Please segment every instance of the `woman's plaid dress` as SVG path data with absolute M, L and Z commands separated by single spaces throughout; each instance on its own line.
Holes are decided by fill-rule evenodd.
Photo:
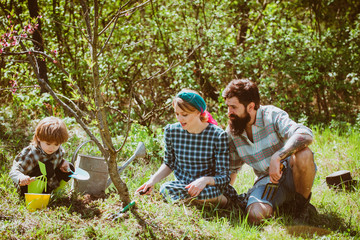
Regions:
M 167 182 L 162 185 L 160 190 L 166 199 L 175 201 L 181 199 L 186 199 L 191 197 L 185 187 L 186 186 L 197 179 L 204 176 L 213 176 L 215 181 L 215 186 L 206 186 L 203 190 L 196 198 L 200 200 L 215 198 L 222 194 L 227 195 L 236 194 L 236 191 L 229 184 L 230 180 L 229 161 L 229 149 L 227 133 L 217 126 L 210 123 L 201 133 L 197 134 L 190 133 L 183 129 L 179 122 L 174 124 L 170 124 L 165 127 L 165 151 L 164 164 L 168 166 L 174 173 L 176 181 Z

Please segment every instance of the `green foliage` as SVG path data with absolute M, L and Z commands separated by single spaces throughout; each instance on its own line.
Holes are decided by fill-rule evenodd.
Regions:
M 129 113 L 132 119 L 151 130 L 151 124 L 164 125 L 170 118 L 165 105 L 181 88 L 190 87 L 203 93 L 208 103 L 214 111 L 219 110 L 216 106 L 222 89 L 233 78 L 249 77 L 260 85 L 263 104 L 273 104 L 285 109 L 295 120 L 306 119 L 308 123 L 330 123 L 332 119 L 354 124 L 359 112 L 359 74 L 360 22 L 358 12 L 359 2 L 350 1 L 343 5 L 340 0 L 304 1 L 267 1 L 263 3 L 256 1 L 194 1 L 188 4 L 181 1 L 161 1 L 151 2 L 141 9 L 120 16 L 111 38 L 98 62 L 104 100 L 107 106 L 110 127 L 113 136 L 117 136 L 124 128 L 128 111 L 130 89 L 134 88 L 133 110 Z M 51 60 L 47 59 L 48 75 L 52 87 L 62 94 L 72 99 L 80 108 L 93 113 L 96 105 L 93 101 L 92 70 L 94 65 L 91 61 L 79 4 L 65 4 L 61 1 L 56 4 L 42 4 L 40 9 L 45 51 L 64 67 L 71 76 L 71 80 L 60 71 Z M 1 57 L 1 86 L 8 86 L 10 80 L 16 80 L 20 86 L 35 85 L 34 76 L 25 63 L 12 64 L 14 60 L 20 60 L 14 56 Z M 20 32 L 29 22 L 34 22 L 27 15 L 25 2 L 21 2 L 17 7 L 13 6 L 10 1 L 4 1 L 5 14 L 1 15 L 1 34 L 12 28 Z M 113 16 L 120 1 L 102 3 L 100 10 L 100 29 L 105 28 Z M 99 43 L 103 45 L 109 34 L 110 29 L 100 36 Z M 18 46 L 2 48 L 6 52 L 14 52 L 20 50 Z M 144 80 L 155 74 L 169 70 L 160 77 Z M 23 41 L 28 49 L 33 49 L 31 42 Z M 86 97 L 82 100 L 76 84 Z M 5 102 L 15 104 L 12 98 L 7 98 Z
M 286 110 L 292 118 L 306 124 L 317 123 L 319 127 L 314 128 L 316 139 L 313 145 L 319 169 L 315 183 L 314 200 L 323 215 L 323 221 L 319 221 L 319 226 L 333 230 L 329 238 L 355 238 L 358 234 L 358 193 L 336 193 L 325 188 L 323 180 L 326 175 L 338 169 L 355 169 L 354 177 L 358 177 L 360 115 L 359 111 L 360 21 L 358 1 L 325 0 L 317 1 L 243 1 L 152 1 L 144 7 L 120 16 L 113 33 L 98 60 L 102 96 L 114 145 L 119 148 L 124 141 L 129 113 L 132 123 L 128 140 L 118 157 L 118 165 L 131 156 L 140 140 L 145 143 L 149 155 L 144 159 L 136 159 L 122 174 L 131 193 L 152 174 L 161 163 L 163 153 L 162 144 L 162 127 L 174 121 L 170 101 L 181 88 L 188 87 L 199 91 L 204 95 L 210 111 L 223 129 L 227 126 L 226 108 L 220 92 L 231 79 L 246 77 L 259 83 L 263 103 L 276 105 Z M 25 26 L 41 21 L 45 53 L 55 60 L 43 58 L 47 64 L 49 83 L 56 93 L 70 99 L 83 111 L 89 113 L 83 119 L 95 135 L 99 136 L 96 124 L 89 116 L 97 113 L 94 97 L 93 74 L 94 63 L 91 59 L 80 4 L 63 1 L 43 1 L 40 6 L 41 18 L 29 19 L 27 1 L 1 1 L 0 18 L 0 107 L 0 160 L 3 173 L 7 171 L 15 154 L 31 141 L 33 129 L 39 119 L 49 115 L 56 115 L 64 118 L 72 136 L 64 145 L 69 160 L 77 146 L 88 138 L 72 118 L 65 117 L 70 113 L 62 111 L 49 95 L 40 93 L 35 76 L 30 67 L 25 54 L 10 55 L 24 50 L 18 45 L 4 47 L 4 33 L 21 34 Z M 135 216 L 130 214 L 123 224 L 112 223 L 106 216 L 120 207 L 118 198 L 110 194 L 106 200 L 89 204 L 83 199 L 82 205 L 72 198 L 64 207 L 60 199 L 53 202 L 57 207 L 49 210 L 50 222 L 40 213 L 29 214 L 16 196 L 15 190 L 6 174 L 2 174 L 0 179 L 2 200 L 1 213 L 19 218 L 23 225 L 5 222 L 0 230 L 4 238 L 115 238 L 151 238 L 152 231 L 164 238 L 215 238 L 220 236 L 229 239 L 290 238 L 286 225 L 287 220 L 271 221 L 267 228 L 255 228 L 235 218 L 215 213 L 164 204 L 157 196 L 140 200 L 140 213 L 154 224 L 139 230 Z M 103 30 L 114 16 L 122 1 L 104 1 L 100 3 L 99 27 Z M 242 183 L 235 186 L 239 192 L 244 192 L 252 184 L 254 176 L 250 169 L 245 169 Z M 88 144 L 82 152 L 98 155 L 100 151 L 92 144 Z M 27 50 L 35 50 L 29 34 L 27 39 L 21 38 Z M 99 39 L 99 44 L 105 44 L 113 25 Z M 70 75 L 65 75 L 58 65 L 62 66 Z M 139 3 L 131 3 L 126 10 Z M 134 108 L 128 108 L 131 99 Z M 98 209 L 103 214 L 96 215 Z M 158 73 L 164 74 L 153 78 Z

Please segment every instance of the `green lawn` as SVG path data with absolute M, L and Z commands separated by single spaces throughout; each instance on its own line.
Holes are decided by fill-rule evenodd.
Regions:
M 326 239 L 360 239 L 360 193 L 358 189 L 352 192 L 335 191 L 328 188 L 325 181 L 326 176 L 338 170 L 350 170 L 353 178 L 360 179 L 360 133 L 355 131 L 341 136 L 337 130 L 313 128 L 315 136 L 315 141 L 310 148 L 315 152 L 315 157 L 318 168 L 317 175 L 314 183 L 312 203 L 319 210 L 319 216 L 312 220 L 312 224 L 308 226 L 297 226 L 292 224 L 292 219 L 286 216 L 281 216 L 269 220 L 261 226 L 251 226 L 246 223 L 245 217 L 233 212 L 204 209 L 177 204 L 172 205 L 164 202 L 158 193 L 148 196 L 134 198 L 137 202 L 135 211 L 126 213 L 122 219 L 116 222 L 112 221 L 111 215 L 121 209 L 122 205 L 116 193 L 110 190 L 104 199 L 93 199 L 88 196 L 80 196 L 69 193 L 57 197 L 53 197 L 47 209 L 30 212 L 26 209 L 24 202 L 19 200 L 15 189 L 8 176 L 11 160 L 14 156 L 8 153 L 2 166 L 0 181 L 0 193 L 1 197 L 0 214 L 0 239 L 7 239 L 177 239 L 299 239 L 303 238 Z M 127 182 L 130 192 L 133 193 L 157 168 L 161 162 L 152 151 L 155 146 L 149 146 L 149 142 L 145 142 L 150 157 L 135 160 L 122 174 L 123 180 Z M 255 176 L 250 168 L 244 167 L 236 183 L 236 188 L 239 192 L 244 192 L 251 186 Z

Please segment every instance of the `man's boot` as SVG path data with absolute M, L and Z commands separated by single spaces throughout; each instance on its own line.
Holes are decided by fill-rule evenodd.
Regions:
M 308 223 L 310 219 L 316 216 L 317 215 L 317 211 L 315 207 L 311 204 L 310 205 L 311 193 L 307 199 L 303 196 L 300 194 L 296 192 L 295 195 L 295 205 L 296 209 L 295 210 L 295 214 L 294 223 L 297 224 L 301 224 Z

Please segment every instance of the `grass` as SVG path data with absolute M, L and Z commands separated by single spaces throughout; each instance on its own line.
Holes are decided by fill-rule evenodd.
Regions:
M 15 153 L 10 151 L 1 151 L 0 200 L 0 239 L 360 239 L 360 194 L 359 189 L 351 192 L 333 190 L 328 188 L 325 181 L 326 176 L 338 170 L 350 170 L 353 179 L 360 179 L 360 152 L 357 148 L 360 144 L 360 132 L 354 131 L 343 135 L 338 130 L 314 127 L 315 141 L 311 147 L 315 154 L 315 159 L 318 169 L 313 189 L 312 202 L 319 212 L 319 216 L 308 226 L 294 226 L 290 217 L 283 215 L 269 220 L 261 226 L 251 226 L 237 213 L 221 210 L 217 211 L 178 204 L 167 204 L 157 192 L 150 196 L 133 197 L 137 202 L 134 211 L 128 212 L 118 221 L 112 221 L 112 214 L 116 213 L 123 207 L 116 192 L 110 189 L 107 193 L 105 198 L 93 198 L 87 195 L 83 196 L 71 192 L 68 186 L 67 193 L 59 196 L 53 196 L 47 209 L 30 212 L 26 209 L 24 202 L 19 199 L 15 189 L 8 175 Z M 136 159 L 122 174 L 122 179 L 127 182 L 131 194 L 155 172 L 161 163 L 159 147 L 153 146 L 154 142 L 146 142 L 148 137 L 144 134 L 136 137 L 136 141 L 144 141 L 149 155 L 144 159 Z M 251 186 L 255 177 L 250 167 L 244 167 L 237 180 L 236 187 L 239 193 L 244 192 Z M 78 144 L 84 140 L 77 135 L 66 147 L 69 152 L 73 152 Z M 121 160 L 131 156 L 131 151 L 135 150 L 137 143 L 133 141 L 121 157 Z M 2 147 L 6 145 L 5 141 L 1 143 Z

